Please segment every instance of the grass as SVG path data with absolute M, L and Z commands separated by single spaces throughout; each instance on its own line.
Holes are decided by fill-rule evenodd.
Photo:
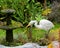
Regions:
M 0 39 L 5 37 L 5 30 L 1 30 L 0 28 Z
M 38 36 L 42 37 L 45 31 L 44 31 L 40 29 L 34 28 L 33 26 L 32 30 L 33 38 L 35 36 L 40 37 Z M 23 32 L 26 32 L 26 28 L 19 28 L 14 30 L 14 34 L 19 34 Z M 0 29 L 0 37 L 1 39 L 4 35 L 5 37 L 5 30 Z M 60 28 L 60 24 L 55 24 L 55 27 L 51 30 L 56 30 Z M 37 35 L 38 34 L 40 35 Z
M 17 28 L 19 29 L 15 29 L 13 32 L 14 36 L 14 39 L 19 39 L 19 37 L 22 37 L 25 41 L 27 38 L 27 31 L 26 33 L 27 29 L 28 28 Z M 45 31 L 40 29 L 38 29 L 34 27 L 32 29 L 32 36 L 34 40 L 38 40 L 43 37 L 44 37 L 44 35 Z M 0 39 L 1 41 L 4 37 L 5 39 L 6 33 L 5 35 L 6 31 L 1 29 L 0 30 Z M 60 24 L 57 24 L 56 22 L 55 27 L 50 31 L 56 33 L 56 30 L 60 29 Z

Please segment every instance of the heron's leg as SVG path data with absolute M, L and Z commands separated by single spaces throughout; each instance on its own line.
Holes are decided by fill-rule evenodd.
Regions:
M 48 39 L 49 38 L 49 34 L 50 30 L 46 32 L 45 33 L 45 38 Z
M 27 34 L 29 41 L 32 41 L 32 26 L 29 26 L 28 29 L 28 34 Z
M 51 33 L 50 32 L 50 30 L 48 30 L 47 34 Z

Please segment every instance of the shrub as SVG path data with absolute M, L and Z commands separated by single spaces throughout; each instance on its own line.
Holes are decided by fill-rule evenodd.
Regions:
M 31 0 L 29 3 L 29 0 L 1 0 L 0 3 L 1 8 L 0 6 L 0 8 L 4 9 L 11 8 L 16 10 L 16 12 L 14 16 L 14 19 L 15 17 L 16 21 L 21 22 L 25 27 L 28 23 L 31 19 L 33 20 L 34 18 L 35 20 L 36 14 L 40 15 L 42 10 L 41 8 L 42 8 L 41 4 L 38 2 L 34 3 L 36 2 L 33 0 Z
M 53 21 L 60 23 L 60 4 L 59 3 L 55 1 L 52 5 L 51 10 L 52 8 L 52 12 L 46 16 L 49 18 L 47 19 Z

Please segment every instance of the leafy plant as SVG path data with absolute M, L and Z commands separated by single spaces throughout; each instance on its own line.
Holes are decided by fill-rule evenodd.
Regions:
M 50 12 L 51 14 L 51 9 L 49 8 L 45 8 L 47 9 L 43 10 L 42 15 L 45 16 L 47 16 Z
M 25 26 L 27 25 L 30 20 L 36 20 L 36 19 L 38 20 L 42 18 L 41 13 L 42 13 L 43 9 L 42 9 L 42 5 L 39 2 L 35 2 L 34 0 L 29 1 L 29 0 L 2 0 L 0 1 L 0 5 L 2 7 L 2 9 L 7 9 L 7 8 L 11 8 L 16 10 L 16 12 L 15 14 L 14 17 L 16 19 L 16 21 L 21 22 Z M 37 19 L 38 17 L 39 19 Z M 41 17 L 41 18 L 40 18 Z

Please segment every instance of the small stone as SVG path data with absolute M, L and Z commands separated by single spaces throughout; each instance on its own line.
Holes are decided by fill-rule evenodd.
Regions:
M 5 9 L 0 11 L 3 13 L 12 13 L 16 11 L 13 9 Z

